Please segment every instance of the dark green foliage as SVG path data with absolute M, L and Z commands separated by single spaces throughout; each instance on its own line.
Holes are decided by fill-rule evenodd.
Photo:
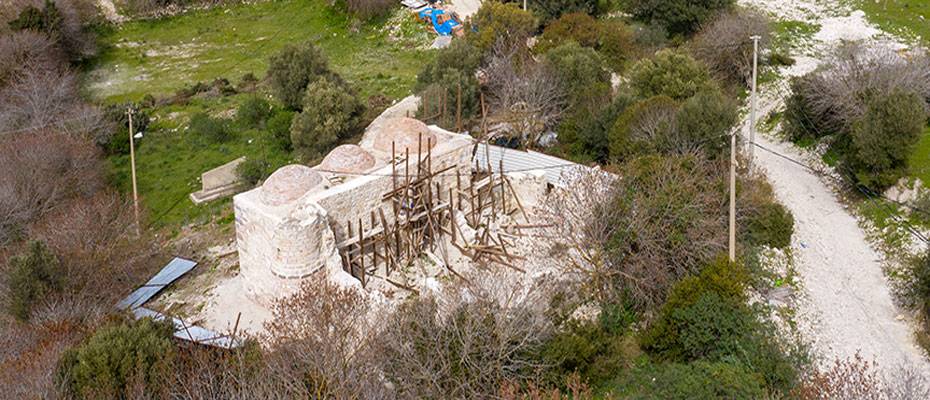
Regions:
M 713 158 L 727 155 L 729 142 L 728 135 L 738 119 L 738 110 L 735 103 L 716 90 L 706 90 L 698 93 L 684 102 L 676 114 L 675 128 L 677 132 L 676 138 L 680 149 L 702 149 L 709 157 Z
M 309 160 L 321 156 L 333 148 L 339 139 L 345 138 L 357 128 L 364 110 L 364 106 L 353 91 L 340 82 L 327 77 L 316 80 L 306 89 L 303 101 L 303 111 L 293 119 L 290 130 L 292 146 L 302 158 Z
M 229 140 L 233 135 L 226 120 L 211 117 L 203 113 L 198 113 L 192 116 L 189 124 L 188 131 L 198 135 L 212 142 L 220 143 Z
M 256 159 L 248 158 L 236 167 L 236 173 L 240 178 L 244 182 L 251 187 L 256 185 L 270 175 L 270 165 L 265 159 Z
M 105 113 L 108 119 L 114 123 L 116 129 L 110 130 L 103 130 L 104 133 L 95 137 L 95 143 L 108 154 L 127 154 L 130 152 L 129 141 L 129 117 L 126 111 L 130 108 L 134 109 L 132 118 L 133 130 L 133 134 L 141 133 L 145 132 L 151 120 L 148 110 L 145 109 L 138 105 L 130 103 L 125 104 L 110 105 L 105 108 Z M 137 140 L 135 144 L 137 149 L 140 142 Z
M 794 142 L 816 140 L 831 133 L 830 126 L 834 123 L 835 117 L 827 113 L 817 113 L 809 104 L 810 100 L 805 95 L 805 86 L 811 85 L 814 78 L 811 74 L 799 77 L 792 78 L 790 82 L 791 94 L 785 101 L 783 130 L 789 139 Z
M 27 6 L 21 10 L 17 18 L 9 21 L 8 24 L 11 30 L 32 30 L 46 33 L 54 37 L 59 35 L 63 21 L 61 14 L 55 4 L 50 0 L 46 0 L 42 9 L 37 8 L 31 5 Z
M 502 3 L 496 0 L 484 1 L 481 6 L 465 25 L 466 39 L 469 43 L 484 51 L 491 49 L 497 42 L 502 42 L 505 46 L 523 42 L 535 32 L 539 22 L 530 11 L 524 11 L 514 3 Z
M 128 398 L 131 389 L 140 389 L 149 394 L 157 394 L 161 388 L 168 384 L 168 368 L 175 355 L 175 349 L 171 339 L 173 328 L 169 323 L 155 321 L 149 318 L 144 318 L 139 320 L 122 322 L 101 328 L 83 343 L 65 352 L 59 363 L 59 376 L 63 385 L 71 394 L 80 398 Z
M 604 67 L 603 58 L 593 49 L 583 47 L 574 42 L 567 42 L 545 53 L 545 60 L 560 79 L 569 95 L 570 107 L 575 107 L 591 97 L 591 87 L 607 84 L 609 89 L 610 74 Z
M 288 108 L 294 110 L 301 110 L 307 87 L 321 76 L 326 75 L 332 75 L 329 69 L 327 60 L 320 50 L 309 42 L 298 45 L 287 45 L 278 53 L 270 58 L 267 75 L 273 92 L 278 99 Z
M 775 248 L 787 248 L 791 243 L 791 238 L 794 226 L 794 219 L 791 213 L 783 206 L 777 203 L 772 202 L 757 206 L 757 210 L 754 214 L 749 216 L 744 228 L 747 242 L 750 246 L 759 246 L 763 245 Z
M 896 91 L 883 95 L 876 94 L 867 98 L 865 113 L 853 123 L 850 134 L 849 150 L 843 155 L 843 162 L 852 170 L 858 183 L 874 189 L 881 190 L 895 184 L 906 171 L 908 158 L 913 150 L 927 121 L 927 109 L 923 99 L 911 92 Z
M 780 51 L 772 51 L 769 56 L 769 64 L 773 66 L 791 66 L 795 64 L 795 59 L 788 54 Z
M 615 160 L 624 160 L 634 156 L 655 153 L 667 153 L 676 143 L 672 142 L 676 130 L 675 123 L 675 117 L 678 110 L 678 104 L 672 99 L 666 96 L 657 96 L 636 103 L 627 109 L 615 122 L 608 134 L 609 152 L 611 158 Z
M 573 13 L 584 14 L 588 15 L 597 13 L 599 0 L 537 0 L 529 3 L 530 8 L 541 20 L 543 25 L 566 14 Z
M 547 26 L 533 49 L 536 53 L 544 53 L 569 41 L 573 41 L 584 47 L 592 48 L 598 51 L 608 62 L 611 68 L 617 71 L 622 70 L 624 62 L 637 52 L 634 42 L 633 31 L 619 19 L 598 20 L 587 14 L 581 13 L 565 14 Z
M 280 147 L 285 150 L 292 150 L 292 144 L 290 134 L 290 129 L 295 112 L 284 110 L 277 110 L 268 120 L 266 124 L 266 129 L 271 136 Z
M 725 362 L 708 362 L 701 361 L 687 364 L 676 363 L 650 364 L 639 368 L 633 372 L 633 377 L 617 391 L 625 392 L 623 398 L 636 399 L 688 400 L 693 399 L 765 399 L 766 390 L 761 377 L 750 368 Z
M 682 279 L 672 290 L 667 301 L 660 310 L 658 316 L 639 339 L 643 349 L 663 360 L 675 362 L 705 361 L 725 361 L 742 366 L 758 374 L 767 387 L 782 390 L 790 388 L 796 378 L 794 366 L 788 356 L 784 354 L 775 339 L 769 335 L 774 328 L 761 321 L 756 311 L 747 306 L 744 290 L 748 284 L 748 274 L 742 263 L 730 263 L 726 258 L 720 257 L 714 262 L 706 266 L 699 275 Z
M 588 160 L 600 162 L 607 161 L 609 153 L 609 134 L 615 122 L 634 101 L 634 97 L 628 91 L 621 91 L 614 96 L 605 107 L 603 101 L 592 101 L 592 107 L 575 113 L 561 123 L 558 129 L 560 143 L 566 145 L 571 156 L 577 160 Z M 591 99 L 598 99 L 603 98 L 595 92 Z
M 647 98 L 659 95 L 667 96 L 677 100 L 684 100 L 704 90 L 710 89 L 713 85 L 706 67 L 702 64 L 683 52 L 669 49 L 665 49 L 656 53 L 654 58 L 641 60 L 631 68 L 630 86 L 643 98 Z
M 7 308 L 8 312 L 19 320 L 24 321 L 29 319 L 33 307 L 37 301 L 62 289 L 65 277 L 59 266 L 58 258 L 41 242 L 31 241 L 24 253 L 11 257 L 5 270 L 4 283 L 9 293 Z
M 463 40 L 454 40 L 450 45 L 437 51 L 436 56 L 431 62 L 427 63 L 417 77 L 416 91 L 420 91 L 432 84 L 441 83 L 446 80 L 450 70 L 460 71 L 466 74 L 474 74 L 482 60 L 482 54 L 481 50 Z
M 257 96 L 250 96 L 238 107 L 236 115 L 237 123 L 244 128 L 260 128 L 264 127 L 266 122 L 272 115 L 272 109 L 269 102 Z
M 729 8 L 734 4 L 734 0 L 641 0 L 623 2 L 626 11 L 630 13 L 637 20 L 652 24 L 663 25 L 670 34 L 689 34 L 698 30 L 703 23 L 721 11 Z

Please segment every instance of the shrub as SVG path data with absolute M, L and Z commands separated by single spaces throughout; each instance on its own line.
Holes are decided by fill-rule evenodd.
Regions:
M 663 25 L 670 34 L 689 34 L 695 31 L 708 20 L 722 10 L 729 8 L 734 4 L 734 0 L 642 0 L 644 1 L 624 2 L 625 9 L 636 19 L 647 23 Z
M 666 96 L 657 96 L 639 102 L 628 108 L 616 121 L 609 133 L 609 153 L 611 158 L 615 160 L 623 160 L 638 155 L 662 152 L 677 144 L 672 142 L 676 128 L 675 121 L 678 105 L 674 100 Z
M 250 96 L 240 105 L 236 113 L 237 122 L 241 126 L 247 128 L 259 128 L 263 127 L 272 114 L 272 110 L 269 102 L 257 96 Z
M 364 107 L 353 91 L 337 81 L 327 78 L 321 78 L 311 84 L 306 90 L 303 102 L 303 111 L 293 119 L 290 130 L 292 144 L 294 148 L 303 158 L 310 159 L 323 155 L 331 149 L 339 139 L 347 137 L 358 126 Z
M 853 123 L 850 136 L 851 141 L 849 150 L 843 157 L 844 161 L 852 170 L 858 183 L 879 190 L 894 185 L 906 171 L 908 159 L 927 122 L 927 109 L 924 100 L 912 92 L 897 91 L 884 95 L 876 95 L 867 100 L 865 113 Z
M 626 91 L 621 91 L 614 96 L 605 107 L 603 102 L 598 102 L 592 107 L 576 111 L 570 118 L 565 120 L 559 127 L 559 141 L 570 147 L 571 154 L 576 158 L 580 157 L 604 163 L 608 158 L 609 152 L 609 134 L 615 122 L 627 109 L 634 101 L 633 95 Z M 596 94 L 591 98 L 598 99 L 602 97 Z
M 567 14 L 582 14 L 586 15 L 598 13 L 599 0 L 538 0 L 529 3 L 532 10 L 541 20 L 543 24 L 561 17 Z
M 284 110 L 278 110 L 268 120 L 266 124 L 266 128 L 272 139 L 284 150 L 292 150 L 292 144 L 290 134 L 290 129 L 295 112 Z
M 689 56 L 679 51 L 666 49 L 656 53 L 654 58 L 641 60 L 632 67 L 630 79 L 630 85 L 639 95 L 645 98 L 661 95 L 665 95 L 676 100 L 684 100 L 712 86 L 706 67 Z
M 749 38 L 753 35 L 760 35 L 759 50 L 768 48 L 771 41 L 771 28 L 769 20 L 765 15 L 758 12 L 746 9 L 739 9 L 718 15 L 710 24 L 702 29 L 692 42 L 692 52 L 698 60 L 702 61 L 716 76 L 730 83 L 746 87 L 751 84 L 753 60 L 753 43 Z M 760 68 L 765 65 L 760 63 Z
M 791 95 L 785 100 L 785 105 L 783 129 L 789 140 L 796 142 L 820 138 L 832 132 L 836 123 L 833 111 L 813 107 L 813 98 L 807 94 L 809 86 L 813 85 L 817 77 L 809 74 L 804 76 L 792 78 L 790 82 Z
M 911 279 L 908 286 L 908 294 L 915 307 L 922 315 L 924 325 L 926 329 L 930 330 L 930 247 L 922 257 L 918 257 L 913 263 L 911 267 Z
M 546 27 L 534 47 L 534 50 L 543 53 L 568 41 L 573 41 L 584 47 L 597 48 L 600 38 L 601 30 L 597 20 L 593 17 L 583 12 L 574 12 L 572 13 L 566 13 Z
M 301 110 L 307 86 L 323 75 L 330 75 L 328 63 L 321 51 L 309 42 L 298 45 L 286 45 L 281 51 L 270 58 L 267 75 L 274 95 L 288 108 L 294 110 Z
M 21 10 L 17 18 L 8 22 L 10 29 L 15 31 L 22 30 L 31 30 L 43 32 L 53 37 L 57 37 L 61 28 L 63 21 L 61 14 L 54 2 L 50 0 L 46 0 L 41 10 L 33 5 L 28 5 Z
M 604 57 L 612 69 L 619 72 L 623 70 L 626 62 L 631 59 L 635 59 L 640 51 L 633 29 L 620 20 L 617 19 L 599 20 L 599 41 L 597 49 Z
M 466 39 L 469 43 L 483 51 L 488 50 L 501 41 L 506 48 L 518 43 L 522 43 L 534 33 L 538 24 L 536 18 L 529 11 L 524 11 L 514 3 L 502 3 L 496 0 L 484 1 L 478 10 L 465 25 Z
M 467 126 L 468 121 L 480 114 L 480 90 L 478 82 L 474 75 L 457 69 L 449 68 L 440 73 L 445 78 L 440 82 L 434 83 L 424 88 L 420 93 L 421 100 L 416 114 L 418 118 L 451 130 L 457 129 L 456 123 L 458 102 L 457 97 L 461 94 L 461 114 L 463 127 Z
M 25 252 L 9 259 L 4 281 L 9 297 L 7 308 L 10 314 L 22 321 L 28 320 L 35 303 L 63 288 L 64 273 L 59 267 L 58 258 L 41 242 L 33 241 L 28 244 Z
M 750 368 L 725 362 L 700 362 L 685 364 L 675 363 L 649 364 L 636 370 L 631 382 L 625 386 L 631 388 L 633 393 L 624 398 L 637 399 L 755 399 L 766 398 L 766 391 L 761 377 Z
M 764 245 L 773 248 L 786 248 L 790 246 L 794 227 L 794 217 L 783 205 L 772 202 L 759 205 L 755 213 L 749 217 L 744 229 L 747 243 L 752 246 L 760 246 Z
M 237 86 L 237 90 L 241 92 L 253 92 L 259 83 L 258 79 L 252 72 L 248 72 L 243 74 L 238 85 Z
M 569 101 L 572 106 L 579 105 L 586 99 L 591 98 L 590 89 L 598 85 L 607 85 L 609 89 L 610 79 L 610 74 L 604 67 L 603 59 L 594 49 L 585 48 L 574 42 L 568 42 L 549 51 L 545 55 L 545 60 L 561 80 L 569 96 Z
M 738 110 L 736 104 L 717 90 L 704 90 L 691 97 L 682 104 L 675 117 L 675 127 L 676 131 L 674 147 L 681 152 L 696 150 L 703 150 L 709 157 L 713 158 L 727 154 L 729 139 L 728 135 L 738 120 Z
M 232 133 L 229 128 L 226 121 L 221 119 L 211 117 L 204 113 L 197 113 L 191 117 L 188 130 L 205 138 L 213 142 L 224 142 L 232 138 Z
M 345 0 L 345 4 L 348 12 L 363 19 L 369 19 L 385 15 L 395 6 L 396 2 L 389 0 Z
M 452 70 L 459 71 L 467 75 L 473 75 L 481 63 L 482 59 L 482 51 L 468 42 L 463 40 L 454 40 L 450 45 L 437 51 L 434 59 L 425 65 L 423 69 L 417 76 L 416 90 L 420 91 L 432 84 L 441 83 L 447 79 L 446 75 Z
M 268 177 L 270 173 L 270 165 L 265 159 L 258 159 L 248 158 L 236 167 L 236 174 L 241 180 L 251 187 L 255 186 L 261 181 Z
M 133 134 L 144 133 L 148 126 L 151 119 L 147 110 L 138 105 L 130 103 L 124 104 L 110 105 L 105 108 L 105 112 L 109 120 L 114 122 L 116 129 L 110 130 L 103 130 L 102 134 L 95 136 L 95 142 L 102 150 L 108 154 L 127 154 L 130 152 L 129 141 L 129 118 L 127 114 L 127 109 L 132 107 L 133 111 L 132 124 L 133 122 Z M 135 145 L 139 145 L 138 141 Z
M 141 389 L 148 393 L 157 393 L 164 387 L 169 367 L 175 354 L 174 345 L 171 340 L 173 326 L 165 322 L 157 322 L 149 318 L 144 318 L 137 321 L 124 322 L 104 327 L 96 332 L 82 344 L 65 352 L 59 363 L 59 375 L 63 384 L 71 394 L 83 398 L 123 398 L 129 395 L 131 390 Z

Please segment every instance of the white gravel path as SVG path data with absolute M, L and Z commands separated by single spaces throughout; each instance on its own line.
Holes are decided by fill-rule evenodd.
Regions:
M 766 173 L 779 201 L 791 210 L 796 220 L 794 236 L 792 242 L 795 264 L 802 287 L 796 306 L 798 327 L 803 339 L 809 343 L 819 365 L 824 366 L 836 358 L 845 359 L 859 352 L 867 360 L 875 360 L 880 370 L 888 371 L 902 367 L 916 368 L 930 377 L 930 366 L 922 350 L 915 344 L 911 326 L 896 307 L 881 266 L 882 255 L 872 249 L 856 219 L 837 197 L 836 193 L 816 174 L 779 156 L 757 148 L 755 165 Z M 821 25 L 821 31 L 815 34 L 804 55 L 797 58 L 798 64 L 781 72 L 785 76 L 801 75 L 813 69 L 843 40 L 867 40 L 876 45 L 899 48 L 903 46 L 866 21 L 861 11 L 851 11 L 836 3 L 799 0 L 739 0 L 743 6 L 769 11 L 778 18 L 809 21 Z M 786 85 L 785 80 L 760 88 L 760 119 L 783 104 Z M 810 165 L 819 163 L 791 144 L 757 134 L 756 140 L 760 145 Z

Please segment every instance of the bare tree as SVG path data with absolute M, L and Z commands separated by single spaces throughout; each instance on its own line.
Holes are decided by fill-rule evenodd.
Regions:
M 771 27 L 769 19 L 763 14 L 753 10 L 745 9 L 739 9 L 721 14 L 703 28 L 694 39 L 691 45 L 691 49 L 696 58 L 704 62 L 713 73 L 723 79 L 732 83 L 748 86 L 751 82 L 753 61 L 753 42 L 750 37 L 757 34 L 760 38 L 759 43 L 760 52 L 769 47 L 771 40 Z
M 518 135 L 531 146 L 536 143 L 540 135 L 557 124 L 567 105 L 567 97 L 561 82 L 546 64 L 537 62 L 533 59 L 524 46 L 507 46 L 500 41 L 494 48 L 484 69 L 489 97 L 491 119 L 509 125 L 514 134 Z

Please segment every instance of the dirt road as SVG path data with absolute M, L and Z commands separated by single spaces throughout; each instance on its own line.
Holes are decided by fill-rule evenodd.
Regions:
M 804 340 L 808 342 L 820 365 L 853 356 L 858 352 L 867 360 L 875 360 L 880 370 L 886 371 L 904 366 L 918 369 L 930 375 L 930 366 L 922 351 L 914 342 L 911 327 L 894 304 L 888 283 L 882 272 L 880 254 L 871 248 L 864 232 L 827 183 L 815 173 L 776 154 L 755 148 L 755 165 L 766 173 L 780 202 L 790 209 L 796 220 L 792 246 L 796 267 L 802 287 L 796 306 L 798 327 Z M 866 21 L 862 13 L 843 10 L 840 5 L 798 0 L 742 0 L 741 4 L 752 8 L 767 10 L 780 19 L 808 21 L 822 26 L 806 46 L 805 54 L 797 58 L 797 64 L 781 72 L 785 77 L 800 75 L 812 70 L 836 48 L 842 40 L 865 40 L 877 46 L 903 47 Z M 787 83 L 783 80 L 760 88 L 760 117 L 782 105 Z M 757 133 L 756 142 L 761 146 L 810 165 L 807 155 L 791 144 Z

